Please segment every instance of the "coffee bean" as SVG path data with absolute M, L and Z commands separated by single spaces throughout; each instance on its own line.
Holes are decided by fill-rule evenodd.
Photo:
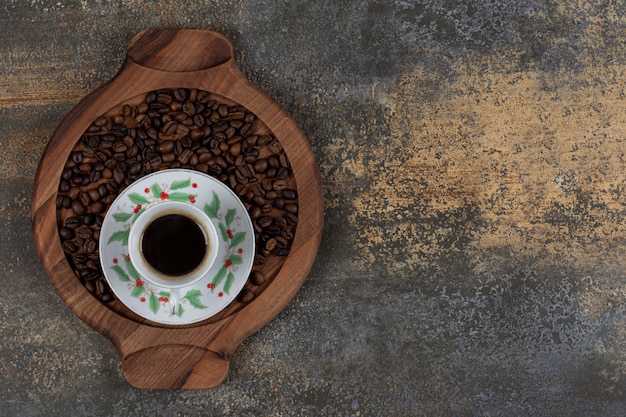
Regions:
M 68 240 L 73 238 L 74 237 L 74 233 L 73 230 L 67 227 L 61 227 L 59 230 L 59 234 L 62 239 L 64 240 Z
M 252 301 L 254 299 L 255 295 L 251 290 L 245 289 L 246 290 L 242 291 L 240 298 L 240 301 L 243 303 L 248 303 Z
M 295 200 L 297 196 L 297 193 L 295 189 L 283 189 L 282 192 L 283 197 L 288 200 Z
M 62 243 L 62 248 L 64 252 L 68 254 L 72 254 L 76 252 L 77 250 L 77 248 L 73 241 L 69 240 L 67 240 Z
M 252 284 L 257 285 L 262 285 L 265 281 L 265 277 L 260 271 L 256 270 L 251 273 L 250 280 Z
M 101 213 L 105 210 L 105 206 L 104 205 L 101 201 L 96 201 L 98 202 L 95 202 L 89 207 L 89 211 L 94 214 L 99 214 Z
M 284 207 L 287 212 L 291 214 L 295 214 L 298 212 L 298 208 L 297 204 L 291 203 L 287 204 Z
M 85 210 L 85 208 L 82 203 L 78 200 L 74 200 L 73 202 L 72 200 L 71 208 L 74 213 L 79 216 L 81 216 L 84 214 Z
M 90 238 L 91 239 L 86 239 L 84 245 L 84 251 L 87 253 L 91 253 L 96 251 L 97 247 L 97 243 L 95 240 Z
M 267 216 L 261 216 L 263 217 L 259 217 L 256 222 L 259 226 L 263 228 L 267 227 L 271 225 L 273 221 L 271 217 Z

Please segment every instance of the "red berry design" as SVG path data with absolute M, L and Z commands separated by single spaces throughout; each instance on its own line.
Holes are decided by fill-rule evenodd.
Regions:
M 232 229 L 227 229 L 227 234 L 230 239 L 234 238 L 233 237 L 233 234 L 231 230 Z
M 219 292 L 218 295 L 220 297 L 221 297 L 225 294 L 223 292 Z
M 160 199 L 163 200 L 167 199 L 170 196 L 165 192 L 161 192 L 160 195 Z
M 224 266 L 228 268 L 229 267 L 232 265 L 232 261 L 230 259 L 226 259 L 224 263 Z
M 144 284 L 145 283 L 141 280 L 140 279 L 136 280 L 136 286 L 138 287 L 142 287 Z
M 139 204 L 133 209 L 135 210 L 133 210 L 135 214 L 139 212 L 142 208 L 143 207 Z
M 145 302 L 146 301 L 145 297 L 141 297 L 140 300 L 141 302 Z
M 208 285 L 207 283 L 207 288 L 211 289 L 215 288 L 215 284 L 211 283 L 209 283 Z
M 125 257 L 126 262 L 127 261 L 130 261 L 130 256 L 128 253 Z
M 150 193 L 150 189 L 149 188 L 145 188 L 144 191 L 146 193 Z
M 190 195 L 189 198 L 189 200 L 192 204 L 196 202 L 195 197 L 192 195 Z
M 112 262 L 115 264 L 119 264 L 117 263 L 119 262 L 117 258 L 114 258 Z
M 165 301 L 164 297 L 159 297 L 158 301 L 159 300 L 161 302 Z
M 195 188 L 197 188 L 198 184 L 197 186 L 197 183 L 192 183 L 192 187 Z
M 242 254 L 243 253 L 243 249 L 241 248 L 239 248 L 237 252 L 239 253 L 237 254 Z

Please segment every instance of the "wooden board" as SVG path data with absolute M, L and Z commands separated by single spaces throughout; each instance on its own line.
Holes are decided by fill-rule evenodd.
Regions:
M 123 66 L 113 79 L 87 96 L 67 115 L 54 132 L 41 158 L 34 184 L 31 213 L 35 243 L 44 269 L 59 295 L 75 314 L 113 343 L 120 356 L 125 377 L 132 386 L 144 389 L 204 389 L 218 386 L 227 375 L 229 364 L 235 350 L 242 340 L 272 320 L 291 300 L 304 281 L 314 261 L 320 242 L 323 224 L 323 197 L 319 171 L 308 141 L 293 119 L 276 101 L 244 78 L 234 61 L 231 44 L 220 33 L 204 30 L 149 30 L 141 32 L 131 40 Z M 56 199 L 60 176 L 71 150 L 93 120 L 115 106 L 150 90 L 179 87 L 194 88 L 213 92 L 246 107 L 265 123 L 282 145 L 290 161 L 298 190 L 298 225 L 290 252 L 271 283 L 251 302 L 242 308 L 208 323 L 184 328 L 159 326 L 122 314 L 100 302 L 86 290 L 68 263 L 61 246 L 57 228 Z

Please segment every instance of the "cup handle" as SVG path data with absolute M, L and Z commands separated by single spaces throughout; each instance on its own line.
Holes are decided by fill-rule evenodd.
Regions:
M 172 289 L 171 289 L 170 293 L 169 302 L 170 313 L 173 315 L 177 315 L 179 310 L 179 290 L 176 288 Z

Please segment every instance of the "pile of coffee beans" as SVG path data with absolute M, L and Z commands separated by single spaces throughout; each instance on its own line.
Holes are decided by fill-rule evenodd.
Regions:
M 102 301 L 111 302 L 114 297 L 102 273 L 98 251 L 100 231 L 106 212 L 119 193 L 136 180 L 155 171 L 176 168 L 194 169 L 217 178 L 236 192 L 249 212 L 255 229 L 256 251 L 253 270 L 238 301 L 246 303 L 252 300 L 271 278 L 262 270 L 268 259 L 273 256 L 282 261 L 289 254 L 298 221 L 298 194 L 290 162 L 280 143 L 264 123 L 246 108 L 223 97 L 203 90 L 179 88 L 152 91 L 119 106 L 94 120 L 78 141 L 65 164 L 59 183 L 56 205 L 60 241 L 70 265 L 87 289 Z

